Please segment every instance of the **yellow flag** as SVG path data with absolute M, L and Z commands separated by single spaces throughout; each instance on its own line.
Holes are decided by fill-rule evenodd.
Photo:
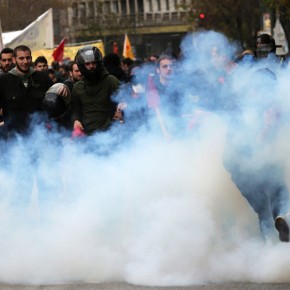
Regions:
M 132 59 L 135 59 L 135 57 L 128 37 L 126 33 L 125 36 L 125 37 L 123 49 L 123 57 L 126 58 L 128 57 Z

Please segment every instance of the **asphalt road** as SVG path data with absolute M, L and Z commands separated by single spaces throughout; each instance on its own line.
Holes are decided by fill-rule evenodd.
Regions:
M 290 289 L 290 284 L 264 284 L 242 283 L 235 283 L 217 284 L 192 286 L 174 287 L 153 287 L 132 285 L 125 283 L 106 283 L 104 284 L 83 284 L 61 285 L 33 285 L 35 286 L 27 285 L 14 285 L 0 284 L 0 290 L 283 290 Z

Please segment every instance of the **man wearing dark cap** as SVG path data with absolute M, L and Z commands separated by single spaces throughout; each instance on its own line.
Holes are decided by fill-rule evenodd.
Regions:
M 281 62 L 279 58 L 276 54 L 276 48 L 277 46 L 273 37 L 265 33 L 258 35 L 256 42 L 255 56 L 258 63 L 259 68 L 266 68 L 270 70 L 275 74 L 277 74 L 281 65 Z
M 276 57 L 276 44 L 274 38 L 273 38 L 269 35 L 264 33 L 259 35 L 256 40 L 256 57 L 259 59 L 264 58 L 268 58 L 269 54 Z

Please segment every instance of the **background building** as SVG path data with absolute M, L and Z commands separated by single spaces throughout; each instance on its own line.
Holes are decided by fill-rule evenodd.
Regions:
M 184 5 L 189 1 L 181 0 L 68 0 L 67 11 L 67 36 L 70 42 L 76 42 L 87 41 L 100 38 L 104 41 L 106 53 L 113 51 L 113 42 L 117 42 L 120 52 L 122 49 L 125 33 L 128 33 L 132 45 L 135 49 L 135 55 L 142 59 L 152 54 L 159 54 L 166 49 L 171 49 L 178 54 L 181 40 L 186 33 L 192 29 L 192 24 L 188 24 L 188 12 Z

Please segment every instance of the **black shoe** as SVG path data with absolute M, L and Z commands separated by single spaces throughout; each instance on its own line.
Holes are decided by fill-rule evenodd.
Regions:
M 289 231 L 289 226 L 284 216 L 278 216 L 275 220 L 275 226 L 279 233 L 279 237 L 280 241 L 285 242 L 289 242 L 289 235 L 290 229 Z

